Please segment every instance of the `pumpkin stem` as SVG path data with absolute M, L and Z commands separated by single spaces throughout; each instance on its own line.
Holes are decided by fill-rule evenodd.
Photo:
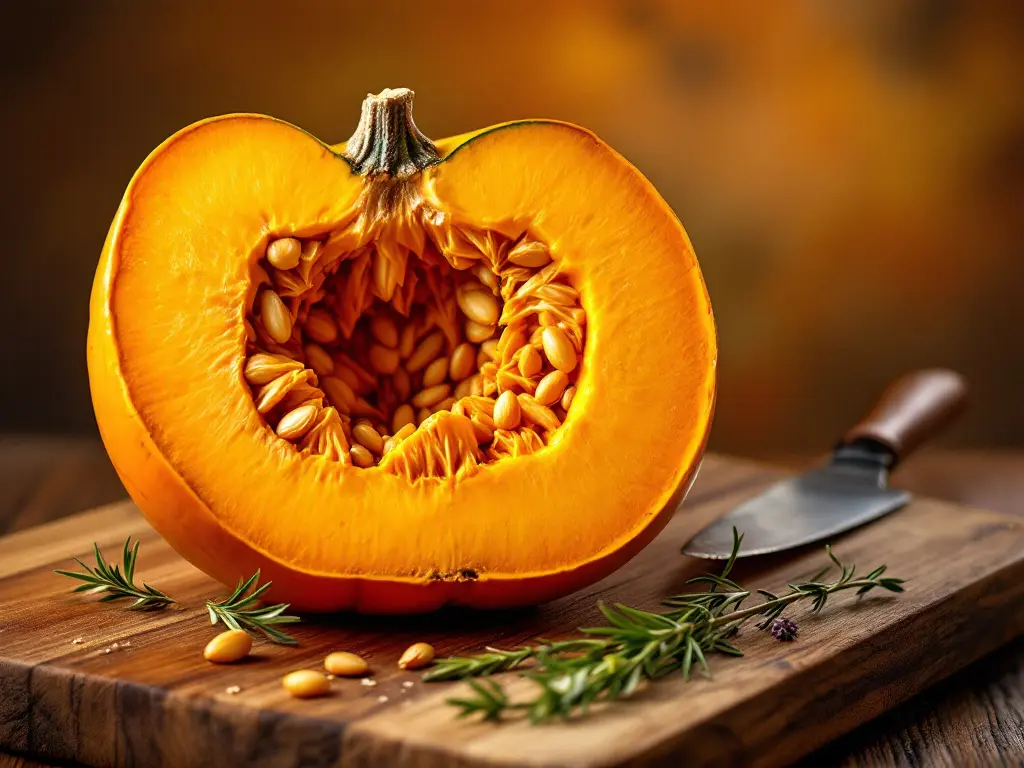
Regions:
M 440 157 L 435 146 L 415 125 L 412 115 L 414 92 L 408 88 L 386 89 L 376 95 L 368 94 L 363 103 L 359 124 L 346 145 L 344 155 L 359 175 L 375 175 L 384 174 L 399 178 L 406 178 L 439 161 Z

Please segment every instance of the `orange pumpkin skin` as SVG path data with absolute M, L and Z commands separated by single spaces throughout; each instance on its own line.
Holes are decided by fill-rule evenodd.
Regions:
M 526 216 L 563 246 L 566 270 L 581 281 L 590 334 L 576 403 L 552 444 L 538 454 L 500 461 L 466 481 L 409 488 L 367 470 L 316 463 L 273 441 L 239 384 L 245 339 L 243 305 L 252 298 L 247 271 L 272 234 L 331 228 L 350 217 L 363 183 L 340 156 L 346 145 L 330 148 L 285 123 L 260 115 L 230 115 L 197 123 L 172 136 L 152 153 L 133 177 L 107 237 L 93 285 L 87 359 L 95 411 L 105 446 L 129 494 L 159 533 L 195 566 L 228 585 L 257 570 L 274 585 L 267 596 L 305 611 L 426 612 L 451 604 L 482 608 L 504 608 L 546 602 L 600 580 L 634 556 L 663 529 L 693 481 L 708 436 L 715 398 L 716 343 L 709 301 L 684 230 L 652 186 L 630 165 L 585 129 L 542 120 L 507 124 L 435 143 L 442 161 L 421 171 L 423 187 L 460 215 L 498 227 Z M 173 325 L 175 301 L 184 313 L 196 305 L 223 314 L 208 332 L 196 319 L 192 351 Z M 172 232 L 185 252 L 243 252 L 224 259 L 229 296 L 218 295 L 220 267 L 160 251 Z M 624 311 L 602 280 L 623 280 L 635 268 L 636 307 Z M 254 157 L 265 165 L 255 176 L 269 184 L 272 209 L 260 210 L 245 168 Z M 634 328 L 621 324 L 632 317 L 643 333 L 664 325 L 666 338 L 645 337 L 655 349 L 648 358 L 638 354 Z M 571 182 L 557 189 L 539 168 L 555 157 Z M 174 197 L 209 183 L 209 201 L 184 200 L 179 218 Z M 647 397 L 633 413 L 622 410 L 623 389 Z M 209 354 L 192 374 L 174 361 Z M 601 269 L 588 272 L 590 246 L 602 253 Z M 373 536 L 344 529 L 364 525 L 375 511 Z M 444 521 L 466 537 L 449 547 Z M 322 177 L 326 180 L 297 195 L 295 184 Z M 588 186 L 600 205 L 578 198 Z M 373 541 L 369 553 L 346 542 Z M 167 415 L 171 401 L 181 411 L 181 419 Z M 626 221 L 596 221 L 613 212 Z

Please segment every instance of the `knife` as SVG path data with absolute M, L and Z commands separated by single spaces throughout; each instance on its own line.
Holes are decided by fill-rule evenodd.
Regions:
M 776 484 L 762 494 L 742 504 L 702 530 L 682 549 L 683 554 L 710 559 L 727 559 L 732 551 L 734 526 L 744 536 L 738 557 L 771 553 L 815 542 L 861 525 L 907 505 L 912 494 L 888 487 L 889 474 L 898 462 L 953 421 L 967 403 L 967 385 L 961 374 L 945 369 L 927 369 L 908 374 L 889 385 L 871 412 L 841 438 L 826 465 Z

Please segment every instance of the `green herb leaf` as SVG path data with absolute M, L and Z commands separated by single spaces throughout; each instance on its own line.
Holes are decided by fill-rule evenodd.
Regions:
M 268 582 L 257 588 L 261 571 L 257 570 L 253 576 L 246 580 L 240 580 L 234 591 L 224 599 L 207 601 L 206 606 L 212 625 L 222 621 L 229 629 L 242 630 L 254 635 L 261 633 L 271 642 L 286 645 L 298 645 L 295 638 L 276 628 L 277 625 L 301 622 L 300 616 L 284 615 L 289 604 L 278 604 L 260 607 L 254 607 L 264 592 L 271 586 L 272 582 Z
M 130 535 L 124 545 L 121 565 L 108 564 L 98 545 L 94 543 L 95 566 L 89 567 L 76 557 L 75 561 L 82 567 L 83 572 L 63 570 L 55 570 L 57 574 L 85 582 L 71 591 L 75 593 L 103 594 L 99 602 L 107 602 L 125 599 L 134 600 L 128 607 L 129 610 L 156 610 L 165 608 L 176 601 L 157 589 L 145 583 L 139 588 L 133 581 L 140 543 L 136 541 L 133 545 Z
M 678 595 L 665 600 L 666 610 L 657 613 L 620 605 L 598 605 L 607 625 L 579 629 L 583 636 L 509 651 L 487 648 L 485 653 L 442 660 L 423 676 L 425 682 L 467 680 L 472 695 L 447 700 L 460 710 L 459 716 L 479 715 L 486 720 L 497 720 L 511 711 L 524 711 L 531 723 L 586 715 L 592 702 L 629 698 L 644 681 L 654 680 L 677 669 L 688 681 L 698 669 L 703 677 L 711 677 L 707 653 L 742 656 L 742 651 L 728 640 L 749 620 L 758 617 L 757 629 L 766 630 L 793 602 L 808 601 L 813 612 L 822 610 L 831 595 L 844 590 L 855 590 L 858 595 L 875 588 L 903 592 L 903 580 L 884 576 L 885 566 L 880 566 L 861 579 L 855 578 L 856 567 L 844 565 L 829 547 L 825 549 L 831 564 L 807 582 L 790 584 L 783 594 L 757 590 L 762 602 L 750 607 L 742 607 L 752 594 L 729 577 L 738 555 L 743 536 L 734 528 L 732 552 L 719 575 L 705 574 L 687 583 L 707 586 L 707 591 Z M 498 681 L 474 679 L 518 669 L 536 688 L 531 698 L 512 702 Z M 831 582 L 822 581 L 833 568 L 839 568 L 838 578 Z

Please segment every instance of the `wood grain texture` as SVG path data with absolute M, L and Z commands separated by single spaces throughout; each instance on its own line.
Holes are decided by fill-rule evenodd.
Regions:
M 201 648 L 213 633 L 201 610 L 202 600 L 219 589 L 169 550 L 128 503 L 7 536 L 0 546 L 0 746 L 25 755 L 95 765 L 273 765 L 414 766 L 679 764 L 681 754 L 693 765 L 774 765 L 788 763 L 899 703 L 1023 631 L 1024 615 L 1007 608 L 1020 602 L 1024 572 L 1024 523 L 1008 516 L 924 500 L 838 541 L 841 556 L 869 567 L 882 557 L 913 582 L 907 596 L 874 598 L 846 606 L 842 597 L 820 617 L 795 612 L 803 628 L 800 642 L 782 645 L 750 629 L 742 637 L 745 659 L 714 659 L 714 682 L 665 680 L 627 702 L 573 725 L 533 728 L 517 721 L 499 726 L 454 721 L 443 701 L 458 686 L 426 684 L 394 667 L 402 648 L 416 640 L 432 641 L 442 655 L 566 633 L 597 618 L 593 602 L 602 598 L 650 608 L 707 565 L 680 556 L 685 515 L 710 519 L 778 477 L 762 466 L 709 457 L 684 511 L 647 550 L 619 572 L 582 593 L 539 609 L 488 614 L 451 611 L 412 620 L 343 616 L 305 623 L 295 631 L 303 646 L 296 650 L 260 645 L 252 661 L 232 667 L 214 667 L 201 660 Z M 113 552 L 130 532 L 143 539 L 140 576 L 182 599 L 183 607 L 161 613 L 136 615 L 66 594 L 69 584 L 50 573 L 72 554 L 85 556 L 93 539 Z M 336 680 L 332 697 L 316 701 L 292 702 L 279 686 L 280 675 L 295 668 L 317 667 L 328 650 L 353 649 L 370 658 L 377 686 Z M 816 546 L 795 554 L 742 564 L 739 577 L 770 589 L 817 569 L 823 554 Z M 902 763 L 900 754 L 851 754 L 857 745 L 827 747 L 828 761 L 862 765 Z M 955 754 L 973 755 L 969 738 Z

